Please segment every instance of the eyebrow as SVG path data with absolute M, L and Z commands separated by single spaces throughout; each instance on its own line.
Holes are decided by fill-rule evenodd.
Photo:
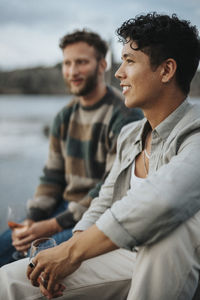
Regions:
M 134 58 L 135 57 L 134 54 L 130 53 L 126 53 L 122 55 L 121 58 L 122 60 L 127 58 L 128 57 Z
M 77 61 L 81 61 L 84 60 L 88 61 L 90 59 L 87 57 L 88 58 L 84 57 L 78 57 L 74 59 L 72 59 L 72 60 L 77 62 Z M 71 61 L 71 60 L 70 58 L 66 58 L 62 60 L 65 62 Z

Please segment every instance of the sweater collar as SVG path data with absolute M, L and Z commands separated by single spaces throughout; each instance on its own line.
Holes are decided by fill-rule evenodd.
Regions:
M 80 104 L 80 107 L 84 110 L 91 111 L 89 110 L 94 110 L 98 108 L 104 104 L 111 96 L 112 92 L 111 88 L 107 86 L 106 88 L 107 90 L 106 94 L 97 102 L 94 104 L 90 106 L 84 106 Z

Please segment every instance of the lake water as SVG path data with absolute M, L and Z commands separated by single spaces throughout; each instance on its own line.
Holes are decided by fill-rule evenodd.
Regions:
M 20 202 L 25 204 L 28 198 L 32 197 L 35 189 L 39 181 L 39 176 L 41 176 L 45 161 L 47 159 L 48 147 L 48 140 L 43 131 L 44 126 L 50 125 L 54 116 L 69 100 L 69 96 L 29 96 L 25 95 L 21 96 L 4 96 L 0 96 L 0 233 L 7 227 L 6 221 L 7 213 L 7 207 L 9 203 L 15 203 Z
M 42 173 L 42 169 L 47 158 L 48 146 L 48 141 L 43 132 L 43 126 L 50 125 L 52 120 L 55 115 L 69 100 L 69 96 L 35 96 L 19 95 L 7 96 L 7 95 L 0 96 L 0 232 L 7 228 L 6 218 L 7 214 L 7 206 L 11 203 L 26 203 L 27 199 L 33 196 L 36 187 L 39 181 L 39 177 Z M 193 99 L 191 101 L 200 103 L 200 99 Z

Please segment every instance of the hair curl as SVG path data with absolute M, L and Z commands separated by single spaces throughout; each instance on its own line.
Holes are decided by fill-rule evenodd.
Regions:
M 173 58 L 177 64 L 176 79 L 177 83 L 186 96 L 189 93 L 191 80 L 193 78 L 198 66 L 200 57 L 200 41 L 197 28 L 191 25 L 189 21 L 179 19 L 175 13 L 170 16 L 153 12 L 146 15 L 140 15 L 123 23 L 121 27 L 117 29 L 117 33 L 121 42 L 125 43 L 133 41 L 136 42 L 137 46 L 136 50 L 140 50 L 149 55 L 151 66 L 155 68 L 161 64 L 165 60 L 169 58 Z
M 77 30 L 69 34 L 67 34 L 60 39 L 59 47 L 63 50 L 66 47 L 71 44 L 73 44 L 79 42 L 84 42 L 91 46 L 93 46 L 96 52 L 97 59 L 105 58 L 108 48 L 107 44 L 97 33 L 84 29 L 82 30 Z

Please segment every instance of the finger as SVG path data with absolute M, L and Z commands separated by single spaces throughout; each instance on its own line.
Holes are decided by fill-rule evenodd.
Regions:
M 48 282 L 47 290 L 51 293 L 53 293 L 53 292 L 55 289 L 55 287 L 57 284 L 55 277 L 54 277 L 50 274 Z
M 49 278 L 47 288 L 48 291 L 55 296 L 55 293 L 59 294 L 57 295 L 62 295 L 63 292 L 66 288 L 66 286 L 61 283 L 57 283 L 55 277 L 56 276 L 52 276 L 52 279 L 51 276 L 49 276 Z
M 49 277 L 49 274 L 45 271 L 46 272 L 42 272 L 41 274 L 44 279 L 44 280 L 48 281 Z
M 49 299 L 61 297 L 63 295 L 63 291 L 59 290 L 55 292 L 52 293 L 47 290 L 47 289 L 42 283 L 41 279 L 39 279 L 40 284 L 39 288 L 40 286 L 40 290 L 43 295 L 47 298 Z
M 40 283 L 42 283 L 42 285 L 46 288 L 47 288 L 49 276 L 47 273 L 43 272 L 41 273 L 39 279 L 40 277 Z
M 32 258 L 29 262 L 28 267 L 27 265 L 27 270 L 26 274 L 28 278 L 29 279 L 30 279 L 30 275 L 35 267 L 36 265 L 36 261 L 33 259 Z
M 38 279 L 40 275 L 44 268 L 45 267 L 40 266 L 37 264 L 36 266 L 30 274 L 29 277 L 31 282 L 33 286 L 38 286 Z
M 30 244 L 34 239 L 35 241 L 35 236 L 31 235 L 30 235 L 26 237 L 25 238 L 21 237 L 16 238 L 13 242 L 13 244 L 15 247 L 19 246 L 19 247 L 24 245 L 25 244 Z
M 44 295 L 46 295 L 44 296 L 48 298 L 48 299 L 61 297 L 63 294 L 64 289 L 65 291 L 65 286 L 62 284 L 56 284 L 55 286 L 55 290 L 53 292 L 49 292 L 47 288 L 43 285 L 41 278 L 39 276 L 40 289 L 43 294 Z
M 19 246 L 14 247 L 17 248 L 15 249 L 21 252 L 26 252 L 30 249 L 31 245 L 31 243 L 24 245 L 19 247 Z
M 12 241 L 15 242 L 19 241 L 20 240 L 16 234 L 14 233 L 16 232 L 12 232 Z
M 58 283 L 59 284 L 56 284 L 53 292 L 54 294 L 59 292 L 63 292 L 64 291 L 66 287 L 62 284 Z
M 28 229 L 27 229 L 22 225 L 20 225 L 24 227 L 20 228 L 15 228 L 13 231 L 13 233 L 17 238 L 22 239 L 22 238 L 30 236 L 30 233 Z
M 32 267 L 30 264 L 28 265 L 27 274 L 28 277 L 32 284 L 32 285 L 37 286 L 38 286 L 38 279 L 40 275 L 44 270 L 44 266 L 42 266 L 39 262 L 38 264 L 37 257 L 37 256 L 33 258 L 35 259 L 32 259 L 32 261 L 35 266 Z
M 16 235 L 14 231 L 12 229 L 11 237 L 12 235 L 12 239 L 15 239 L 16 237 Z
M 65 291 L 65 287 L 61 284 L 56 284 L 53 292 L 50 292 L 53 297 L 53 298 L 57 298 L 62 296 L 63 294 L 64 289 Z
M 53 294 L 52 294 L 45 288 L 41 282 L 41 279 L 39 279 L 40 285 L 39 285 L 41 293 L 46 297 L 49 299 L 52 299 L 53 298 Z
M 61 287 L 60 284 L 57 283 L 54 288 L 54 293 L 59 292 L 57 291 L 61 291 Z

